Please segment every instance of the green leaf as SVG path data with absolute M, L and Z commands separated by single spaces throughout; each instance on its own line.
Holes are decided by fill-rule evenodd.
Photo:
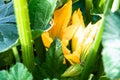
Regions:
M 64 57 L 62 50 L 62 46 L 60 40 L 59 39 L 55 39 L 48 50 L 46 54 L 46 61 L 43 65 L 42 68 L 43 66 L 42 71 L 42 73 L 46 73 L 44 74 L 47 79 L 47 77 L 54 78 L 59 78 L 64 71 L 65 71 L 66 67 L 63 63 Z
M 91 8 L 92 6 L 91 13 L 94 14 L 102 14 L 104 10 L 105 2 L 107 0 L 92 0 L 92 3 Z
M 16 64 L 16 65 L 11 68 L 10 69 L 10 73 L 13 77 L 15 80 L 32 80 L 32 78 L 33 78 L 31 73 L 29 73 L 27 69 L 23 64 L 19 63 Z
M 12 1 L 6 4 L 5 5 L 4 0 L 1 0 L 0 3 L 0 24 L 5 23 L 15 23 L 15 19 L 13 7 Z
M 33 30 L 39 30 L 41 31 L 39 32 L 44 31 L 50 28 L 51 24 L 49 24 L 50 19 L 52 19 L 52 17 L 54 10 L 55 9 L 57 0 L 30 0 L 29 3 L 29 11 L 30 15 L 31 27 Z
M 61 7 L 62 6 L 68 1 L 70 0 L 57 0 L 57 2 L 56 9 Z M 72 0 L 72 2 L 73 4 L 79 1 L 80 0 Z
M 107 77 L 108 77 L 113 80 L 118 79 L 116 78 L 120 78 L 120 27 L 119 22 L 120 24 L 119 20 L 120 22 L 120 10 L 114 13 L 111 13 L 106 17 L 105 22 L 105 26 L 102 38 L 102 43 L 104 48 L 102 53 L 104 65 L 105 70 Z
M 14 80 L 12 76 L 7 72 L 9 71 L 3 70 L 1 71 L 0 72 L 0 80 Z
M 58 8 L 65 4 L 68 0 L 57 0 L 57 3 L 56 8 Z
M 82 71 L 83 67 L 79 64 L 73 64 L 75 65 L 71 65 L 62 75 L 62 77 L 71 77 L 79 75 Z
M 15 45 L 17 44 L 18 35 L 16 25 L 12 24 L 0 24 L 0 53 L 5 51 L 9 49 Z
M 16 63 L 16 65 L 14 65 L 14 66 L 10 68 L 9 72 L 5 70 L 0 71 L 0 80 L 33 80 L 32 74 L 28 72 L 27 68 L 22 64 L 20 63 Z
M 81 9 L 79 10 L 81 10 L 83 15 L 85 15 L 85 0 L 79 0 L 73 4 L 72 7 L 73 12 L 79 8 Z M 75 0 L 75 1 L 76 1 L 77 0 Z
M 16 26 L 15 22 L 15 18 L 14 14 L 12 1 L 6 4 L 5 5 L 4 0 L 1 0 L 0 3 L 0 53 L 5 51 L 9 49 L 13 46 L 17 44 L 18 35 Z
M 95 23 L 100 19 L 100 16 L 96 15 L 97 14 L 103 13 L 103 10 L 102 12 L 98 12 L 102 10 L 98 9 L 98 7 L 99 3 L 103 0 L 85 0 L 85 4 L 86 8 L 85 7 L 86 11 L 86 16 L 84 17 L 85 19 L 85 23 L 88 25 L 90 22 Z M 103 8 L 102 7 L 102 9 L 103 9 Z

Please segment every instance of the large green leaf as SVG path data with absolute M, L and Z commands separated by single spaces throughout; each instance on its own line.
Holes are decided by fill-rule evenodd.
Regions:
M 52 17 L 54 10 L 55 9 L 57 0 L 30 0 L 29 3 L 29 11 L 30 15 L 31 27 L 33 30 L 36 30 L 41 32 L 45 30 L 49 29 L 51 24 L 49 24 L 49 22 Z
M 18 35 L 16 26 L 15 22 L 15 18 L 14 14 L 12 1 L 6 4 L 5 5 L 4 0 L 1 0 L 0 3 L 0 53 L 5 51 L 9 49 L 17 43 Z
M 9 72 L 5 70 L 0 71 L 0 80 L 33 80 L 32 74 L 28 72 L 27 68 L 21 63 L 16 63 L 16 65 L 14 65 L 14 66 L 10 68 Z
M 1 71 L 0 72 L 0 80 L 15 80 L 13 78 L 7 71 L 3 70 Z
M 51 78 L 60 78 L 61 74 L 65 71 L 66 67 L 63 63 L 64 57 L 62 50 L 62 46 L 60 40 L 59 39 L 55 39 L 53 43 L 51 45 L 46 54 L 46 60 L 44 64 L 43 65 L 41 70 L 45 78 L 49 77 L 49 78 L 53 79 Z
M 5 23 L 15 23 L 15 18 L 14 13 L 13 6 L 12 2 L 10 2 L 6 4 L 5 5 L 4 0 L 1 0 L 0 3 L 0 24 Z
M 0 24 L 0 53 L 7 50 L 16 44 L 17 44 L 18 35 L 17 31 L 16 26 L 15 24 Z
M 120 10 L 114 13 L 111 13 L 106 17 L 105 22 L 105 26 L 102 39 L 102 43 L 104 47 L 102 54 L 103 58 L 104 66 L 106 74 L 110 79 L 114 80 L 118 78 L 120 78 L 120 24 L 119 26 L 120 20 Z

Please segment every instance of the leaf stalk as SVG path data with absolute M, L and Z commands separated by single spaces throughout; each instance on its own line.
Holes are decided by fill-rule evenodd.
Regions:
M 32 72 L 34 68 L 34 60 L 33 47 L 33 43 L 31 31 L 30 26 L 29 16 L 28 11 L 28 7 L 27 0 L 13 0 L 15 13 L 17 24 L 18 32 L 21 44 L 22 53 L 22 57 L 24 65 L 28 68 L 28 70 Z

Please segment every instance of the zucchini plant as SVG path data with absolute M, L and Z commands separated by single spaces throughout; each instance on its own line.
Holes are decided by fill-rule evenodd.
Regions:
M 120 0 L 0 0 L 0 80 L 58 80 L 120 80 L 120 51 L 119 52 L 120 46 L 120 31 L 119 33 L 120 28 L 119 24 L 120 18 Z

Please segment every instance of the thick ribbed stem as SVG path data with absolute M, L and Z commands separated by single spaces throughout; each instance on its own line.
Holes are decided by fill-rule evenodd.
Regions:
M 30 24 L 28 10 L 27 0 L 13 0 L 14 3 L 15 17 L 16 15 L 17 25 L 19 35 L 20 43 L 21 41 L 22 56 L 24 65 L 28 68 L 28 70 L 32 72 L 32 71 L 34 67 L 34 59 L 33 50 L 33 46 L 32 42 L 33 42 L 31 33 Z

